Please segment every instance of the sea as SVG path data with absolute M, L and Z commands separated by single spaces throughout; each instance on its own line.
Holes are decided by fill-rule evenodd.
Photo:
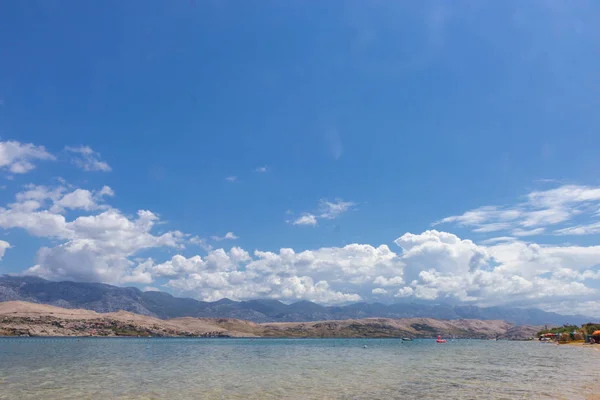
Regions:
M 457 340 L 439 344 L 432 340 L 403 341 L 398 339 L 256 339 L 132 338 L 0 338 L 0 399 L 446 399 L 561 399 L 576 400 L 600 392 L 600 351 L 590 347 L 560 346 L 536 342 Z

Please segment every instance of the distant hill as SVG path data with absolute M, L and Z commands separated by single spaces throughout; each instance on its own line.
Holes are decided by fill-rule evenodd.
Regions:
M 536 309 L 529 309 L 498 307 L 483 308 L 474 306 L 462 306 L 398 303 L 387 305 L 379 303 L 357 303 L 345 306 L 329 307 L 306 301 L 301 301 L 288 305 L 276 300 L 253 300 L 240 302 L 224 299 L 214 302 L 205 302 L 187 298 L 179 298 L 163 292 L 143 292 L 136 288 L 127 288 L 97 283 L 65 282 L 54 282 L 35 277 L 21 276 L 0 276 L 0 301 L 25 301 L 75 309 L 86 309 L 104 313 L 121 310 L 164 319 L 182 317 L 211 318 L 230 318 L 247 320 L 259 323 L 272 322 L 299 322 L 372 318 L 430 318 L 450 320 L 467 319 L 492 320 L 501 320 L 518 325 L 562 325 L 566 323 L 578 325 L 592 321 L 593 318 L 582 316 L 569 316 L 546 312 Z
M 99 336 L 220 337 L 319 338 L 432 338 L 439 334 L 445 337 L 470 338 L 529 339 L 542 327 L 526 326 L 517 327 L 504 321 L 463 319 L 450 321 L 427 318 L 395 319 L 377 318 L 310 322 L 286 322 L 258 324 L 250 321 L 226 318 L 200 318 L 185 317 L 163 320 L 152 317 L 122 311 L 107 313 L 99 313 L 90 310 L 68 309 L 42 304 L 18 301 L 0 302 L 0 336 Z

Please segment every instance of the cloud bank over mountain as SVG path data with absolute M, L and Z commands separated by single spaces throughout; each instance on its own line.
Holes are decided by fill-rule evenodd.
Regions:
M 486 206 L 438 221 L 435 228 L 455 224 L 481 232 L 507 234 L 478 243 L 446 231 L 432 229 L 417 233 L 401 233 L 389 244 L 350 243 L 344 246 L 299 250 L 292 247 L 271 251 L 223 245 L 239 237 L 229 230 L 224 236 L 201 237 L 177 230 L 159 231 L 164 222 L 158 214 L 149 210 L 138 210 L 131 216 L 108 203 L 117 195 L 110 187 L 82 188 L 63 181 L 53 185 L 25 184 L 14 196 L 13 200 L 0 209 L 0 228 L 10 231 L 24 231 L 33 238 L 45 239 L 45 244 L 38 249 L 33 264 L 22 268 L 23 273 L 53 280 L 69 280 L 141 285 L 166 289 L 172 292 L 202 300 L 270 298 L 286 301 L 307 300 L 329 305 L 366 301 L 392 302 L 407 299 L 470 304 L 485 306 L 503 305 L 536 307 L 566 313 L 598 314 L 594 302 L 600 300 L 598 291 L 600 246 L 543 244 L 519 239 L 532 237 L 518 230 L 538 230 L 537 237 L 543 232 L 559 235 L 580 235 L 582 231 L 590 231 L 600 208 L 600 187 L 566 185 L 529 193 L 523 201 L 511 206 Z M 355 204 L 341 201 L 330 202 L 321 200 L 319 218 L 334 219 Z M 590 215 L 587 224 L 577 224 L 570 221 L 586 213 Z M 13 250 L 9 241 L 2 241 L 2 254 Z M 151 257 L 142 256 L 148 250 L 162 250 Z

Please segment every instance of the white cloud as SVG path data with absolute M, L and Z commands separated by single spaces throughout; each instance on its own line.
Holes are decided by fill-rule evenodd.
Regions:
M 393 286 L 397 286 L 403 284 L 404 280 L 401 273 L 401 275 L 399 276 L 389 277 L 379 276 L 374 279 L 373 284 L 385 287 Z
M 75 147 L 67 146 L 64 151 L 71 153 L 71 159 L 73 163 L 81 168 L 86 171 L 96 171 L 109 172 L 113 169 L 104 161 L 102 161 L 99 153 L 93 150 L 88 146 L 81 146 Z
M 525 230 L 520 228 L 516 228 L 518 229 L 515 229 L 511 232 L 513 236 L 521 237 L 539 235 L 545 232 L 545 228 L 537 228 L 529 230 Z
M 8 205 L 11 209 L 21 211 L 28 210 L 32 211 L 44 207 L 48 201 L 52 203 L 49 211 L 53 213 L 61 213 L 67 210 L 74 210 L 76 209 L 88 211 L 109 208 L 103 204 L 104 197 L 115 195 L 110 187 L 104 186 L 100 191 L 92 191 L 78 188 L 70 191 L 68 185 L 63 184 L 53 188 L 41 185 L 25 185 L 25 190 L 16 194 L 16 202 Z
M 316 226 L 319 219 L 326 219 L 330 220 L 338 218 L 342 214 L 352 209 L 357 204 L 353 202 L 346 202 L 340 199 L 337 199 L 333 202 L 322 199 L 319 202 L 317 213 L 305 213 L 294 220 L 288 221 L 287 222 L 293 225 L 307 225 Z M 289 210 L 285 213 L 292 214 Z
M 596 187 L 572 185 L 564 185 L 557 188 L 543 191 L 535 191 L 528 194 L 529 203 L 540 208 L 559 208 L 567 204 L 575 204 L 593 201 L 600 201 L 600 188 Z
M 501 242 L 506 242 L 518 240 L 516 238 L 508 236 L 502 236 L 500 237 L 496 237 L 485 240 L 481 242 L 481 243 L 485 245 L 489 245 Z
M 384 295 L 388 293 L 388 291 L 382 288 L 376 288 L 371 291 L 371 293 L 374 295 Z
M 152 271 L 153 275 L 161 277 L 169 277 L 184 276 L 188 274 L 200 273 L 205 265 L 205 261 L 199 256 L 195 256 L 188 259 L 180 255 L 174 255 L 172 259 L 158 265 L 152 266 Z
M 115 194 L 113 190 L 108 186 L 104 185 L 102 188 L 97 194 L 102 197 L 105 196 L 109 197 L 113 197 Z
M 314 214 L 305 214 L 290 222 L 294 225 L 305 225 L 316 226 L 317 224 L 317 220 Z
M 8 242 L 1 240 L 0 241 L 0 259 L 2 259 L 7 249 L 11 248 L 11 246 Z
M 23 174 L 28 172 L 35 168 L 34 162 L 57 159 L 42 146 L 37 146 L 30 143 L 28 144 L 21 143 L 17 141 L 0 141 L 0 169 L 5 169 L 14 174 Z
M 530 227 L 543 226 L 557 224 L 568 220 L 578 212 L 572 209 L 555 208 L 551 208 L 547 209 L 529 212 L 521 223 L 520 222 L 521 226 L 529 228 Z
M 98 205 L 97 200 L 113 192 L 106 186 L 96 193 L 82 189 L 75 189 L 69 192 L 65 186 L 50 188 L 43 186 L 27 185 L 25 191 L 16 194 L 16 202 L 0 209 L 0 228 L 9 229 L 23 229 L 31 235 L 61 241 L 56 247 L 42 247 L 37 254 L 37 264 L 26 271 L 49 279 L 67 279 L 113 283 L 136 282 L 149 284 L 152 280 L 151 274 L 142 269 L 134 268 L 134 264 L 129 258 L 144 249 L 165 247 L 182 248 L 183 233 L 176 231 L 170 231 L 158 236 L 150 233 L 159 220 L 158 216 L 150 211 L 140 210 L 135 218 L 125 216 L 118 210 Z M 65 208 L 86 211 L 108 208 L 99 214 L 81 216 L 70 221 L 61 213 Z
M 440 300 L 451 298 L 484 306 L 497 305 L 529 306 L 551 310 L 554 302 L 594 297 L 600 300 L 597 290 L 584 284 L 584 280 L 600 278 L 600 273 L 595 269 L 600 259 L 600 246 L 585 247 L 577 246 L 543 246 L 515 241 L 505 241 L 489 246 L 479 246 L 468 240 L 463 240 L 449 233 L 434 231 L 428 231 L 419 235 L 405 234 L 395 242 L 404 249 L 400 257 L 404 264 L 404 279 L 411 284 L 400 289 L 395 297 L 414 297 L 431 300 Z M 570 313 L 577 312 L 576 307 Z
M 189 239 L 190 244 L 196 245 L 207 251 L 209 251 L 213 249 L 212 245 L 208 244 L 207 240 L 199 237 L 200 236 L 195 236 Z
M 262 167 L 258 167 L 254 170 L 257 172 L 261 172 L 262 173 L 267 172 L 267 167 L 265 166 L 260 166 Z
M 80 209 L 88 211 L 98 208 L 98 204 L 95 202 L 94 197 L 91 191 L 82 189 L 77 189 L 72 192 L 65 194 L 61 199 L 56 201 L 53 206 L 50 210 L 53 212 L 60 212 L 65 209 Z
M 152 286 L 147 286 L 143 288 L 144 293 L 145 292 L 156 292 L 160 291 L 160 289 Z
M 400 298 L 409 297 L 413 295 L 414 293 L 414 291 L 412 287 L 406 286 L 407 287 L 403 287 L 398 290 L 394 297 Z
M 133 282 L 152 283 L 151 273 L 142 268 L 133 268 L 134 264 L 129 258 L 144 249 L 165 247 L 180 248 L 183 234 L 177 231 L 173 231 L 157 236 L 150 233 L 159 218 L 149 211 L 139 210 L 136 219 L 130 219 L 113 208 L 97 215 L 79 217 L 69 223 L 62 219 L 60 229 L 55 229 L 58 233 L 54 235 L 66 241 L 53 248 L 43 247 L 37 253 L 37 264 L 26 272 L 50 279 L 71 279 L 81 281 L 97 281 L 111 283 Z M 44 236 L 50 236 L 47 231 Z
M 26 208 L 19 206 L 25 204 L 31 204 L 29 201 L 15 205 L 10 205 L 10 208 L 0 208 L 0 227 L 5 229 L 20 228 L 24 229 L 31 235 L 39 237 L 61 238 L 66 237 L 67 233 L 65 217 L 45 210 L 40 211 L 32 207 Z
M 484 247 L 479 246 L 469 240 L 463 240 L 450 233 L 431 230 L 418 235 L 407 233 L 394 241 L 403 250 L 402 259 L 406 262 L 405 273 L 405 280 L 410 281 L 416 279 L 421 271 L 434 269 L 439 272 L 459 275 L 463 275 L 484 266 L 489 259 L 489 255 Z
M 509 229 L 512 225 L 509 223 L 501 223 L 497 222 L 499 223 L 493 223 L 485 224 L 473 229 L 474 232 L 486 233 L 500 231 Z
M 67 189 L 65 185 L 58 186 L 54 188 L 51 188 L 47 186 L 29 184 L 24 186 L 25 190 L 16 194 L 15 199 L 16 197 L 17 202 L 22 202 L 26 200 L 34 200 L 42 202 L 48 200 L 56 201 L 60 198 Z
M 237 177 L 235 176 L 227 176 L 225 179 L 230 182 L 237 182 Z
M 179 292 L 206 300 L 214 300 L 224 297 L 233 299 L 270 298 L 286 300 L 296 300 L 303 299 L 332 304 L 361 300 L 362 294 L 369 295 L 375 287 L 370 283 L 377 276 L 392 278 L 402 275 L 401 267 L 395 254 L 386 246 L 374 247 L 367 245 L 352 244 L 341 248 L 326 248 L 298 253 L 291 249 L 282 249 L 277 253 L 256 251 L 253 257 L 242 249 L 233 247 L 229 252 L 219 249 L 212 251 L 205 258 L 176 256 L 165 263 L 153 266 L 152 270 L 173 277 L 166 285 Z
M 15 195 L 15 201 L 0 208 L 0 229 L 24 229 L 31 235 L 50 239 L 59 243 L 39 249 L 35 265 L 25 272 L 50 279 L 65 279 L 123 284 L 136 283 L 149 285 L 156 281 L 167 282 L 165 286 L 180 294 L 204 300 L 268 298 L 292 301 L 303 299 L 329 304 L 337 304 L 363 300 L 392 301 L 396 298 L 414 298 L 442 302 L 450 300 L 485 306 L 504 305 L 538 307 L 551 310 L 554 304 L 565 309 L 567 304 L 574 305 L 570 312 L 583 312 L 575 304 L 600 300 L 596 282 L 600 280 L 600 246 L 544 245 L 523 242 L 514 237 L 496 237 L 479 244 L 447 232 L 431 230 L 418 234 L 406 233 L 395 239 L 396 251 L 385 245 L 351 244 L 341 247 L 328 247 L 298 252 L 285 247 L 276 252 L 255 250 L 252 254 L 239 247 L 213 249 L 201 238 L 174 231 L 158 234 L 152 232 L 161 221 L 156 213 L 140 209 L 135 216 L 130 216 L 102 202 L 114 193 L 107 187 L 92 191 L 63 184 L 57 187 L 29 185 Z M 205 247 L 206 255 L 177 254 L 165 260 L 136 259 L 144 249 L 173 249 L 182 252 L 184 242 Z M 89 214 L 72 218 L 58 212 L 72 209 Z M 528 229 L 518 226 L 513 234 L 532 234 Z M 228 232 L 218 240 L 238 238 L 233 232 Z M 0 240 L 0 255 L 11 245 Z
M 531 192 L 525 196 L 526 200 L 511 206 L 485 206 L 457 215 L 444 218 L 433 225 L 455 223 L 461 226 L 470 227 L 474 232 L 483 233 L 506 231 L 515 236 L 532 236 L 545 234 L 548 227 L 564 224 L 575 217 L 587 214 L 591 218 L 600 216 L 592 214 L 600 208 L 600 187 L 573 185 L 564 185 L 551 189 Z M 561 227 L 553 232 L 560 235 L 579 235 L 600 233 L 600 222 L 572 227 Z
M 596 234 L 600 233 L 600 221 L 591 224 L 587 224 L 568 227 L 556 230 L 554 234 L 561 235 L 587 235 Z
M 215 241 L 231 240 L 235 240 L 240 238 L 237 236 L 232 232 L 228 232 L 223 236 L 222 237 L 216 236 L 211 236 L 211 239 Z
M 319 205 L 319 209 L 321 213 L 319 218 L 331 219 L 335 219 L 340 215 L 350 210 L 356 204 L 352 202 L 345 202 L 340 199 L 336 199 L 335 202 L 331 202 L 321 199 Z

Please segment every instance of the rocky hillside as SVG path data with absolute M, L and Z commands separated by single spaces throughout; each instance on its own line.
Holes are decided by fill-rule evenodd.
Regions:
M 526 309 L 497 307 L 483 308 L 472 306 L 460 306 L 402 303 L 388 305 L 377 303 L 371 304 L 359 303 L 338 307 L 327 307 L 306 301 L 301 301 L 288 305 L 275 300 L 255 300 L 238 302 L 225 299 L 214 302 L 205 302 L 187 298 L 178 298 L 162 292 L 143 292 L 136 288 L 126 288 L 96 283 L 66 282 L 54 282 L 34 277 L 26 277 L 0 276 L 0 301 L 13 301 L 18 300 L 53 305 L 61 307 L 86 309 L 104 313 L 122 310 L 163 319 L 183 317 L 243 319 L 261 323 L 268 322 L 301 322 L 325 320 L 338 320 L 372 318 L 428 318 L 454 320 L 467 319 L 494 320 L 503 320 L 518 325 L 562 325 L 566 323 L 579 325 L 591 321 L 593 318 L 578 316 L 565 316 L 534 309 Z
M 290 323 L 269 323 L 259 324 L 243 320 L 223 318 L 196 318 L 186 317 L 163 320 L 152 317 L 122 311 L 107 313 L 98 313 L 94 311 L 77 309 L 68 309 L 46 305 L 16 301 L 0 303 L 0 335 L 11 336 L 175 336 L 202 337 L 252 337 L 335 338 L 391 338 L 398 337 L 433 338 L 439 334 L 446 337 L 473 338 L 483 338 L 508 337 L 515 339 L 530 337 L 528 331 L 537 331 L 541 327 L 532 327 L 515 331 L 515 326 L 504 321 L 460 320 L 439 320 L 427 318 L 394 319 L 380 318 L 334 321 L 325 321 Z M 527 332 L 527 336 L 517 334 L 522 331 Z

